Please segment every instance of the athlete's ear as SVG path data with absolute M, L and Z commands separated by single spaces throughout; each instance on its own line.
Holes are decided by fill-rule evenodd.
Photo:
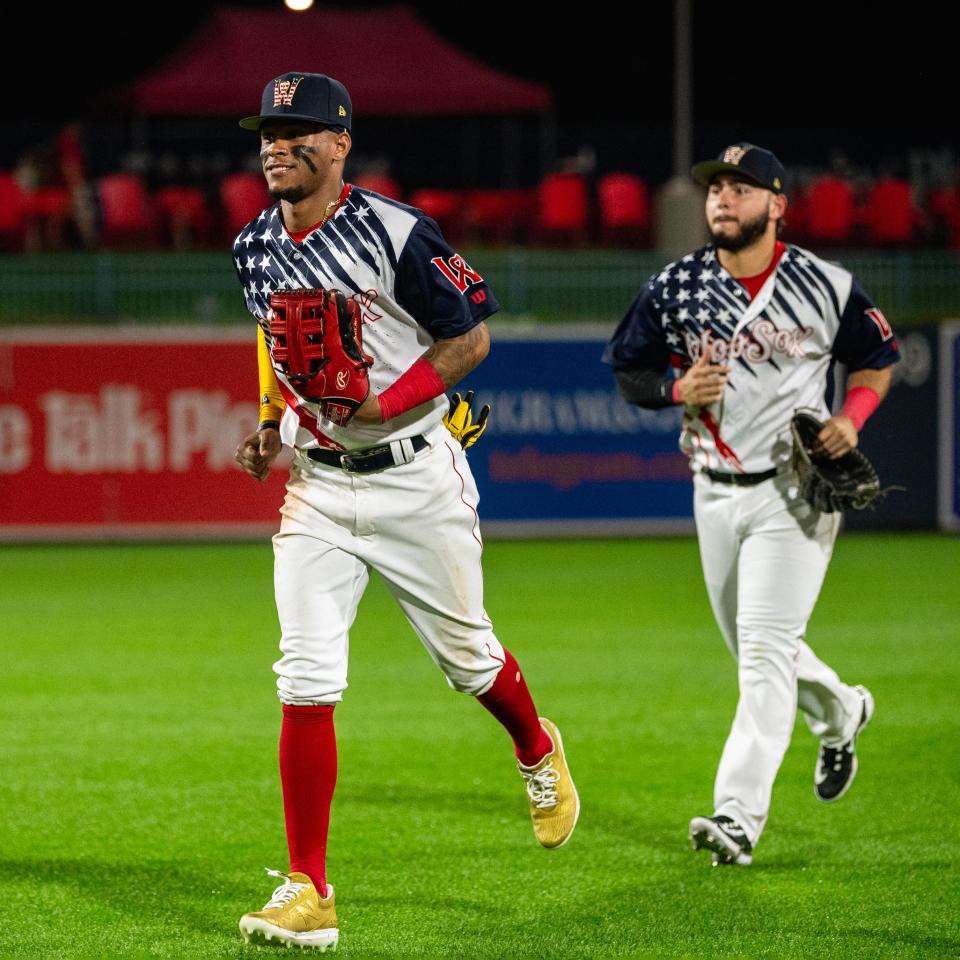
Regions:
M 352 146 L 352 139 L 349 132 L 344 130 L 338 134 L 334 147 L 333 160 L 344 160 L 349 153 Z
M 769 209 L 769 214 L 772 219 L 777 220 L 783 219 L 786 209 L 788 205 L 788 201 L 785 195 L 771 192 L 771 201 Z

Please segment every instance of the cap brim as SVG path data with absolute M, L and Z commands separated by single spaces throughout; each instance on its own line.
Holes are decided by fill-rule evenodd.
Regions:
M 743 169 L 736 165 L 717 160 L 711 160 L 698 163 L 691 168 L 691 176 L 697 183 L 707 187 L 715 176 L 722 173 L 730 173 L 738 176 L 765 189 L 771 189 L 770 187 L 762 183 L 756 178 L 746 173 Z
M 310 116 L 289 113 L 281 114 L 254 116 L 244 118 L 239 121 L 239 126 L 244 129 L 258 131 L 264 123 L 273 120 L 281 121 L 292 120 L 300 120 L 312 123 L 319 127 L 331 129 L 335 128 L 350 129 L 343 124 L 329 124 Z

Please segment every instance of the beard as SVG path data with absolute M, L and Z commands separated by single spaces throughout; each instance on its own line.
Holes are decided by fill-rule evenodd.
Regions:
M 288 188 L 270 189 L 268 192 L 273 200 L 284 200 L 294 205 L 304 199 L 307 194 L 304 186 L 293 186 Z
M 765 234 L 770 219 L 768 213 L 764 212 L 753 219 L 740 222 L 738 231 L 732 235 L 710 231 L 714 245 L 718 248 L 732 252 L 738 252 L 753 244 Z

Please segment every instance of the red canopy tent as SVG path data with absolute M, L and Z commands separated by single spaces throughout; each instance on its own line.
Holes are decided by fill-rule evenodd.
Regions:
M 263 87 L 274 76 L 292 70 L 327 73 L 343 82 L 351 93 L 356 116 L 518 114 L 544 113 L 552 109 L 552 94 L 546 86 L 501 74 L 437 36 L 406 6 L 359 10 L 316 8 L 304 12 L 220 7 L 161 65 L 133 85 L 123 98 L 134 113 L 145 115 L 213 116 L 256 112 Z

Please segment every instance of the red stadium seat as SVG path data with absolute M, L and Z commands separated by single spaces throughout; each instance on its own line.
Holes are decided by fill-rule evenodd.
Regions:
M 643 241 L 649 239 L 651 222 L 651 210 L 648 186 L 641 178 L 631 173 L 618 172 L 604 175 L 598 183 L 597 189 L 602 231 L 606 239 Z
M 72 208 L 72 200 L 70 192 L 66 187 L 55 186 L 40 188 L 28 194 L 28 207 L 30 214 L 40 218 L 69 218 Z
M 540 227 L 549 231 L 582 231 L 586 229 L 589 205 L 586 179 L 579 173 L 559 173 L 546 176 L 540 186 L 538 196 L 539 205 L 538 220 Z
M 172 186 L 158 190 L 154 196 L 154 203 L 158 212 L 165 237 L 177 249 L 185 249 L 208 240 L 211 217 L 206 200 L 202 191 L 194 187 L 180 187 Z
M 586 177 L 578 173 L 555 173 L 547 176 L 540 185 L 538 196 L 538 225 L 541 235 L 546 239 L 564 239 L 575 242 L 586 238 L 589 207 Z
M 7 172 L 0 172 L 0 246 L 4 249 L 20 249 L 23 244 L 27 210 L 27 198 L 13 175 Z
M 377 193 L 394 200 L 402 201 L 402 190 L 398 182 L 387 174 L 370 172 L 359 175 L 351 180 L 354 184 Z
M 533 194 L 530 190 L 512 188 L 475 190 L 468 193 L 464 205 L 464 230 L 468 240 L 499 243 L 512 243 L 524 236 L 531 226 L 535 206 Z
M 25 192 L 26 206 L 27 247 L 31 250 L 58 250 L 63 246 L 65 228 L 73 213 L 73 200 L 70 190 L 64 186 L 46 186 Z
M 256 217 L 272 203 L 263 178 L 256 174 L 240 172 L 228 175 L 220 182 L 220 197 L 225 219 L 225 230 L 228 237 L 232 240 L 248 222 Z
M 449 241 L 458 240 L 461 232 L 465 197 L 463 193 L 455 190 L 431 188 L 423 188 L 414 192 L 409 199 L 410 205 L 422 210 L 439 224 L 444 235 Z
M 928 197 L 928 210 L 933 229 L 935 242 L 945 243 L 955 249 L 960 249 L 960 184 L 933 190 Z
M 156 218 L 153 206 L 141 176 L 129 173 L 114 173 L 99 179 L 98 189 L 102 216 L 101 243 L 106 246 L 136 246 L 152 243 L 155 239 Z
M 918 220 L 918 213 L 913 203 L 911 187 L 907 181 L 890 177 L 885 177 L 877 181 L 869 192 L 863 213 L 863 220 L 867 228 L 868 239 L 871 244 L 882 245 L 906 245 L 912 242 L 914 228 Z
M 836 176 L 822 176 L 814 181 L 806 193 L 805 202 L 806 235 L 815 243 L 840 244 L 849 242 L 854 222 L 854 192 L 852 186 L 846 181 Z

